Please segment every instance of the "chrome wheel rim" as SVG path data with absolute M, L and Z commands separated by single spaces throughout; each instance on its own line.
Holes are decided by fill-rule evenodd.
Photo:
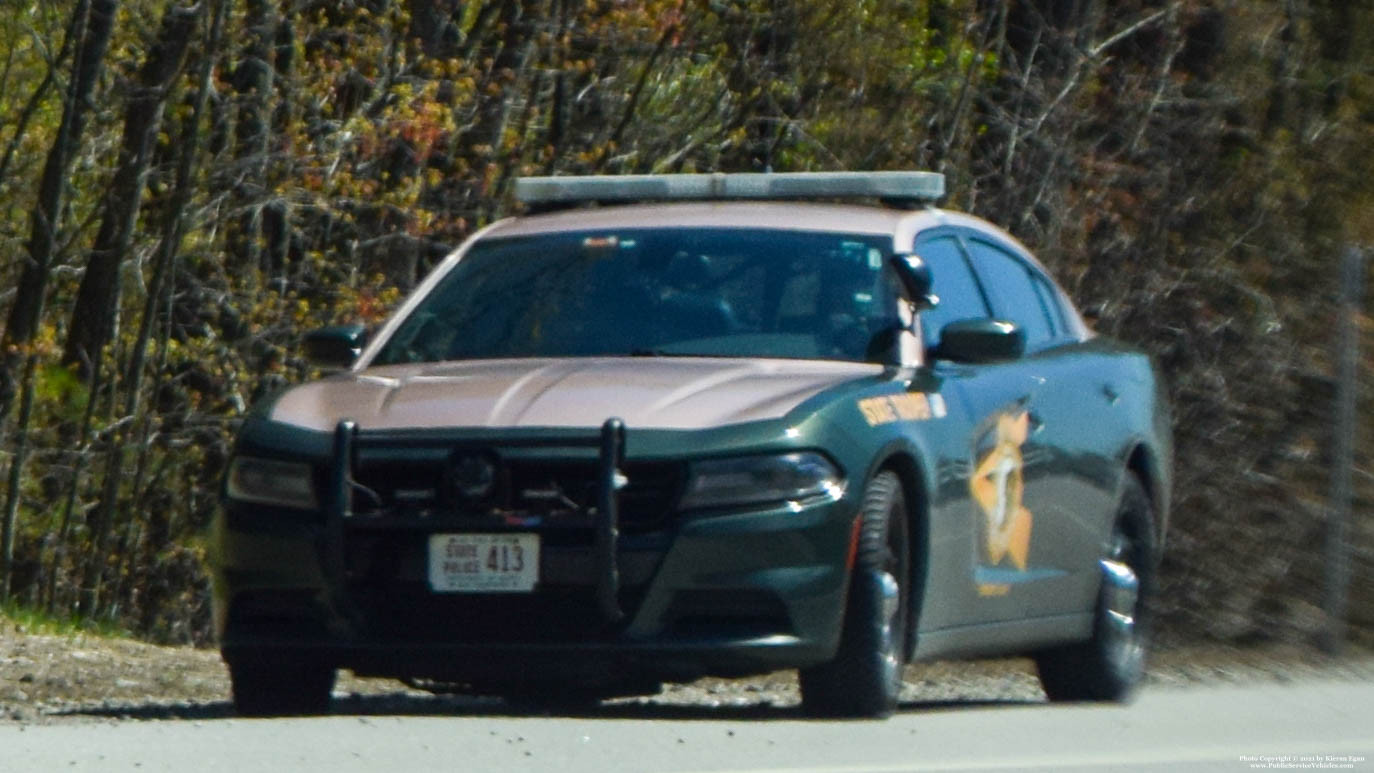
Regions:
M 888 571 L 878 572 L 877 580 L 880 599 L 880 625 L 879 638 L 881 645 L 882 667 L 887 683 L 895 685 L 899 677 L 900 666 L 898 634 L 900 609 L 900 586 L 895 576 Z
M 1105 638 L 1109 657 L 1123 667 L 1133 668 L 1140 659 L 1142 652 L 1139 631 L 1140 578 L 1133 564 L 1133 544 L 1127 535 L 1118 532 L 1114 535 L 1112 547 L 1107 556 L 1098 562 L 1102 575 L 1102 634 Z

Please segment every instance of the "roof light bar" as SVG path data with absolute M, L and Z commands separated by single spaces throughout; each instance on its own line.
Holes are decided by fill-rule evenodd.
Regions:
M 882 199 L 933 201 L 945 195 L 944 174 L 921 171 L 888 171 L 881 172 L 754 173 L 728 174 L 610 175 L 555 177 L 526 177 L 515 180 L 515 197 L 526 204 L 662 200 L 875 198 Z

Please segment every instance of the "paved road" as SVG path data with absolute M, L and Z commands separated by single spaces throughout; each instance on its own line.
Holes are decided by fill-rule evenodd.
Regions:
M 497 704 L 410 700 L 400 705 L 345 702 L 333 716 L 292 720 L 243 720 L 229 717 L 226 706 L 212 707 L 190 718 L 153 720 L 102 718 L 45 725 L 0 725 L 0 771 L 330 771 L 557 771 L 563 773 L 626 771 L 817 773 L 889 773 L 897 771 L 1095 771 L 1100 770 L 1241 771 L 1257 769 L 1352 770 L 1374 773 L 1374 683 L 1311 682 L 1302 684 L 1149 690 L 1130 706 L 1049 705 L 1041 703 L 926 704 L 909 706 L 885 722 L 810 722 L 791 709 L 610 706 L 574 717 L 510 716 Z

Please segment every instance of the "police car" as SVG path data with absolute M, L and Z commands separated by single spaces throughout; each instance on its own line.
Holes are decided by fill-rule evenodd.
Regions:
M 552 702 L 655 692 L 663 682 L 798 669 L 804 708 L 822 716 L 885 716 L 897 706 L 904 664 L 922 659 L 1030 653 L 1050 699 L 1124 699 L 1141 678 L 1155 571 L 1168 521 L 1171 461 L 1169 409 L 1147 355 L 1092 332 L 1041 264 L 1010 235 L 980 219 L 933 207 L 944 191 L 943 176 L 922 172 L 524 178 L 515 191 L 529 213 L 486 226 L 446 258 L 378 331 L 344 325 L 308 335 L 306 353 L 332 373 L 258 404 L 239 431 L 211 549 L 216 624 L 238 711 L 251 715 L 326 711 L 337 669 L 398 678 L 429 689 Z

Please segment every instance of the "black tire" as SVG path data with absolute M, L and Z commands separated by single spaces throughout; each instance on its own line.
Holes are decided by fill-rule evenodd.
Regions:
M 532 686 L 503 693 L 502 697 L 507 706 L 514 712 L 547 715 L 575 715 L 594 711 L 607 696 L 604 691 L 549 686 L 541 688 Z
M 1101 559 L 1102 583 L 1096 602 L 1093 636 L 1085 642 L 1039 652 L 1035 658 L 1041 683 L 1050 701 L 1126 701 L 1143 678 L 1150 627 L 1149 601 L 1153 593 L 1157 556 L 1152 505 L 1143 488 L 1134 475 L 1128 475 L 1116 515 L 1106 555 Z
M 229 663 L 234 708 L 239 715 L 247 717 L 280 716 L 324 714 L 328 711 L 336 674 L 332 667 L 302 658 L 263 653 L 238 657 Z
M 845 717 L 886 717 L 897 708 L 910 616 L 910 551 L 905 500 L 900 480 L 892 471 L 882 471 L 864 489 L 860 530 L 839 649 L 833 661 L 799 671 L 803 707 L 813 715 Z

